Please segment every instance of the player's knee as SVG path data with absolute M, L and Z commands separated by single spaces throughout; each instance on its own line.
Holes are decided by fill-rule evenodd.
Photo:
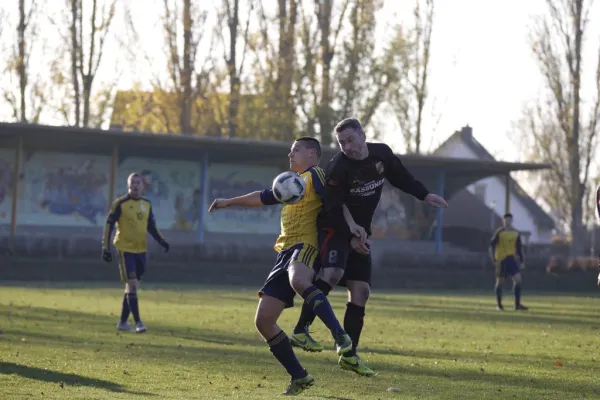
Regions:
M 314 272 L 308 267 L 302 263 L 296 262 L 290 266 L 289 271 L 289 280 L 292 287 L 298 294 L 302 295 L 303 292 L 312 285 L 312 281 L 314 276 Z
M 127 281 L 126 287 L 125 289 L 126 293 L 137 293 L 139 284 L 137 279 L 131 279 Z
M 254 323 L 256 328 L 260 334 L 264 336 L 276 322 L 275 318 L 271 315 L 267 313 L 262 312 L 259 310 L 256 314 Z
M 351 303 L 361 306 L 365 306 L 370 296 L 370 286 L 365 282 L 349 282 L 348 285 L 349 295 L 349 299 Z
M 515 285 L 520 284 L 522 280 L 521 275 L 519 274 L 517 274 L 512 277 L 513 283 Z

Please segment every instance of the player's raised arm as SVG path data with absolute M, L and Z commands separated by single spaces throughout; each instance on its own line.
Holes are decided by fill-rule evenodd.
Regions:
M 147 225 L 147 230 L 157 243 L 159 243 L 164 249 L 167 253 L 169 249 L 169 245 L 158 229 L 152 207 L 150 206 Z
M 410 194 L 420 200 L 423 201 L 430 191 L 424 186 L 424 184 L 414 178 L 414 177 L 403 164 L 399 158 L 394 154 L 390 147 L 384 144 L 380 144 L 386 164 L 384 173 L 387 180 L 395 187 L 406 193 Z
M 227 208 L 232 206 L 249 207 L 258 207 L 266 205 L 272 205 L 281 204 L 275 197 L 271 188 L 260 191 L 255 191 L 248 194 L 232 198 L 224 199 L 215 199 L 209 208 L 209 213 L 216 209 Z

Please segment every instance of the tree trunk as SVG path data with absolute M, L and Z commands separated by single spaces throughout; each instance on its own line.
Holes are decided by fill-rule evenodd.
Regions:
M 73 100 L 75 109 L 74 116 L 74 126 L 80 126 L 81 108 L 81 94 L 79 82 L 79 69 L 80 67 L 78 61 L 81 50 L 79 41 L 78 30 L 79 13 L 81 12 L 78 0 L 71 0 L 71 24 L 70 28 L 71 50 L 71 70 L 73 90 Z

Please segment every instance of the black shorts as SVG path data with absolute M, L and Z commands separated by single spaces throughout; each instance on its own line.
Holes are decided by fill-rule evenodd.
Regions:
M 312 245 L 303 243 L 299 243 L 278 253 L 275 264 L 271 272 L 267 278 L 263 286 L 258 292 L 259 298 L 263 295 L 267 295 L 278 299 L 285 303 L 286 308 L 293 307 L 294 303 L 294 298 L 296 294 L 289 281 L 289 277 L 288 270 L 291 262 L 298 261 L 314 269 L 317 259 L 317 249 Z
M 348 280 L 367 282 L 371 286 L 372 262 L 371 255 L 364 255 L 352 250 L 349 239 L 343 238 L 330 231 L 324 230 L 319 231 L 320 259 L 319 268 L 339 268 L 344 270 L 344 274 L 338 285 L 345 286 Z

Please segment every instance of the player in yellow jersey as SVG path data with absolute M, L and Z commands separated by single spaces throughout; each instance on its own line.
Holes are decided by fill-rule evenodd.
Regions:
M 278 254 L 275 265 L 258 294 L 260 298 L 255 317 L 256 328 L 269 346 L 270 350 L 291 376 L 290 384 L 284 394 L 296 395 L 314 384 L 314 379 L 301 365 L 295 355 L 289 338 L 277 324 L 278 319 L 285 308 L 292 307 L 295 294 L 298 293 L 330 330 L 335 341 L 338 354 L 342 354 L 352 348 L 351 338 L 344 331 L 335 315 L 327 298 L 313 283 L 315 264 L 318 258 L 318 242 L 317 217 L 322 208 L 324 172 L 318 165 L 321 155 L 320 141 L 310 137 L 302 137 L 295 141 L 288 156 L 291 170 L 299 173 L 306 183 L 305 197 L 298 203 L 284 205 L 281 212 L 281 232 L 274 247 Z M 232 206 L 253 207 L 279 204 L 270 188 L 229 199 L 215 199 L 208 212 Z
M 498 310 L 504 310 L 502 303 L 502 285 L 505 278 L 511 277 L 513 282 L 513 287 L 515 302 L 515 310 L 528 310 L 528 308 L 521 304 L 521 271 L 524 267 L 524 258 L 520 233 L 512 226 L 513 217 L 511 213 L 506 213 L 503 218 L 503 227 L 497 230 L 493 236 L 490 245 L 490 255 L 495 265 L 496 282 L 495 289 Z
M 128 193 L 116 199 L 112 205 L 104 228 L 102 258 L 105 262 L 112 262 L 112 255 L 110 241 L 113 230 L 116 224 L 116 231 L 114 239 L 114 245 L 118 252 L 121 278 L 125 283 L 125 292 L 122 304 L 122 311 L 120 321 L 117 326 L 118 330 L 133 331 L 127 321 L 131 312 L 136 324 L 135 332 L 140 333 L 145 332 L 146 328 L 140 318 L 137 294 L 139 283 L 146 270 L 147 236 L 148 232 L 164 249 L 166 253 L 169 249 L 169 245 L 157 228 L 150 201 L 142 197 L 142 193 L 144 186 L 143 178 L 140 174 L 134 173 L 127 178 Z

